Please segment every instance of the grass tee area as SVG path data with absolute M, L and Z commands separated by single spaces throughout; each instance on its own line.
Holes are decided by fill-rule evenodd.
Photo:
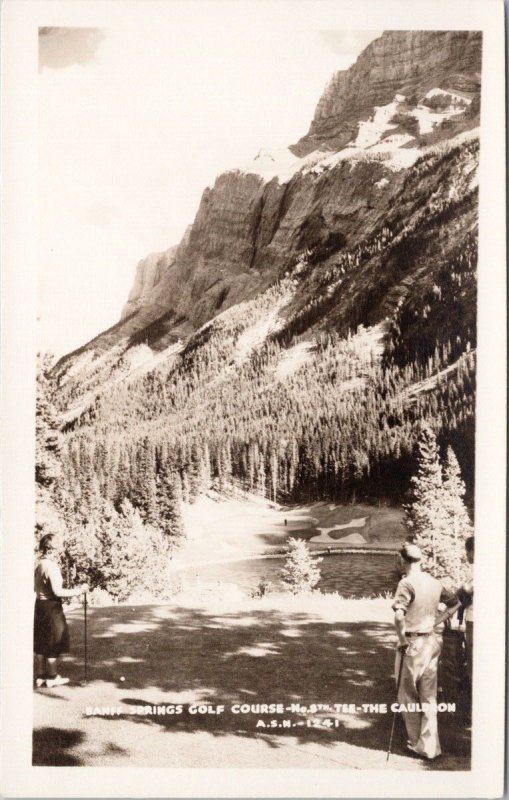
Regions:
M 464 770 L 470 767 L 470 724 L 463 712 L 438 714 L 443 756 L 428 764 L 406 754 L 403 719 L 397 718 L 393 754 L 385 765 L 392 719 L 390 705 L 395 699 L 393 668 L 395 639 L 389 600 L 345 600 L 331 596 L 294 597 L 281 595 L 256 600 L 246 598 L 232 603 L 228 597 L 178 601 L 174 604 L 93 608 L 88 610 L 88 684 L 84 684 L 83 610 L 68 611 L 73 650 L 62 664 L 62 672 L 72 679 L 68 686 L 38 691 L 34 697 L 34 766 L 111 766 L 378 769 L 425 770 Z M 285 713 L 232 713 L 232 704 L 283 704 Z M 181 714 L 138 713 L 140 707 L 173 706 L 183 705 Z M 190 714 L 190 703 L 226 707 L 223 713 Z M 309 708 L 313 703 L 330 705 L 312 714 L 285 710 L 298 703 Z M 362 704 L 388 704 L 388 714 L 362 711 Z M 361 711 L 345 713 L 334 705 L 353 704 Z

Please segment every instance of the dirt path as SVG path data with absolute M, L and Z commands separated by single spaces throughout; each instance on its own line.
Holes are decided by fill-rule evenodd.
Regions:
M 58 689 L 36 691 L 34 698 L 34 765 L 210 767 L 303 767 L 373 769 L 469 769 L 470 738 L 465 721 L 454 714 L 441 714 L 440 725 L 444 756 L 431 765 L 405 755 L 403 725 L 397 720 L 394 753 L 387 768 L 384 764 L 392 715 L 362 710 L 362 703 L 392 703 L 394 691 L 392 673 L 394 634 L 379 600 L 373 605 L 375 622 L 354 621 L 359 614 L 333 608 L 323 612 L 317 607 L 278 608 L 252 602 L 243 607 L 168 605 L 91 609 L 89 616 L 89 684 L 79 685 L 83 678 L 83 628 L 81 611 L 68 612 L 74 648 L 61 669 L 74 683 Z M 282 712 L 233 713 L 237 704 L 282 704 Z M 222 713 L 190 714 L 190 704 L 225 708 Z M 334 704 L 354 704 L 356 711 L 350 714 Z M 311 703 L 330 705 L 328 709 L 309 711 Z M 296 714 L 294 703 L 309 708 Z M 182 713 L 169 713 L 171 707 L 182 706 Z

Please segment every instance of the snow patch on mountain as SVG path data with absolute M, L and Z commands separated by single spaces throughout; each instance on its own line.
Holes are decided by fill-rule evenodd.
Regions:
M 412 110 L 412 115 L 417 121 L 419 125 L 419 134 L 424 135 L 432 132 L 435 126 L 442 123 L 448 117 L 460 112 L 455 111 L 449 114 L 442 112 L 434 112 L 429 107 L 419 104 L 416 108 Z
M 420 135 L 431 133 L 437 125 L 441 125 L 444 121 L 465 112 L 465 111 L 472 101 L 470 98 L 464 97 L 456 93 L 443 90 L 439 88 L 433 88 L 427 92 L 425 96 L 417 106 L 412 110 L 411 115 L 418 121 Z M 446 105 L 435 108 L 432 108 L 423 101 L 430 100 L 433 98 L 441 98 Z
M 311 361 L 313 357 L 314 341 L 305 341 L 297 344 L 289 348 L 283 353 L 279 362 L 276 367 L 275 374 L 276 380 L 285 380 L 307 363 Z
M 367 149 L 380 142 L 381 138 L 384 133 L 397 127 L 396 125 L 390 123 L 398 108 L 399 104 L 397 100 L 395 100 L 387 105 L 375 107 L 375 112 L 371 120 L 359 122 L 358 129 L 358 134 L 353 146 L 360 148 Z
M 371 119 L 359 121 L 357 137 L 339 152 L 316 150 L 301 158 L 297 157 L 287 148 L 273 149 L 262 148 L 255 158 L 239 171 L 243 173 L 260 175 L 267 182 L 276 178 L 280 184 L 287 183 L 297 172 L 318 174 L 335 167 L 343 161 L 369 160 L 380 161 L 390 170 L 397 171 L 410 168 L 425 150 L 415 147 L 408 147 L 410 142 L 415 141 L 415 137 L 406 132 L 390 134 L 398 128 L 398 123 L 392 121 L 398 112 L 414 118 L 418 121 L 420 135 L 431 133 L 435 127 L 442 124 L 446 120 L 465 112 L 471 102 L 471 98 L 437 88 L 430 89 L 415 108 L 408 110 L 405 95 L 396 94 L 393 101 L 382 106 L 375 106 Z M 438 97 L 442 98 L 446 105 L 432 108 L 424 102 Z
M 304 169 L 304 173 L 311 172 L 318 174 L 325 170 L 334 168 L 343 161 L 350 161 L 354 163 L 358 161 L 378 161 L 393 171 L 397 171 L 411 167 L 423 152 L 420 148 L 402 148 L 415 138 L 408 134 L 396 134 L 387 138 L 381 142 L 366 149 L 348 146 L 342 150 L 323 159 L 309 169 Z
M 371 158 L 384 161 L 388 167 L 396 170 L 406 168 L 414 163 L 421 151 L 405 149 L 400 154 L 399 150 L 410 142 L 414 138 L 409 134 L 402 134 L 386 137 L 387 133 L 398 126 L 390 121 L 404 100 L 404 96 L 398 94 L 391 103 L 381 106 L 377 106 L 371 119 L 360 122 L 356 139 L 336 154 L 329 151 L 316 150 L 301 158 L 294 155 L 288 148 L 274 149 L 263 148 L 254 159 L 241 169 L 241 172 L 260 175 L 267 182 L 277 177 L 280 184 L 286 183 L 298 172 L 318 174 L 327 169 L 331 169 L 342 161 L 358 158 Z
M 237 341 L 236 350 L 237 360 L 242 361 L 255 349 L 263 344 L 268 335 L 278 329 L 278 316 L 279 308 L 275 308 L 268 312 L 266 316 L 257 321 L 254 325 L 247 327 L 239 337 Z
M 449 374 L 459 369 L 459 367 L 465 362 L 465 355 L 463 354 L 454 362 L 448 366 L 427 378 L 408 387 L 402 395 L 403 397 L 412 398 L 416 397 L 421 394 L 432 391 L 438 384 L 442 380 Z M 476 350 L 474 347 L 472 350 L 468 349 L 468 352 L 475 356 Z
M 82 355 L 78 356 L 72 364 L 67 371 L 65 378 L 62 382 L 62 386 L 66 382 L 71 378 L 76 376 L 80 372 L 90 366 L 93 360 L 95 354 L 93 350 L 86 350 Z
M 288 148 L 272 149 L 263 148 L 259 152 L 257 156 L 240 170 L 241 173 L 252 174 L 257 174 L 267 182 L 277 178 L 280 184 L 286 184 L 295 174 L 306 166 L 314 163 L 324 157 L 325 153 L 321 151 L 315 151 L 302 158 L 296 157 Z
M 388 331 L 389 325 L 387 321 L 365 328 L 362 324 L 358 327 L 357 332 L 352 339 L 352 343 L 361 360 L 370 361 L 373 359 L 379 360 L 383 355 L 385 346 L 385 337 Z
M 388 321 L 383 321 L 375 325 L 366 328 L 362 325 L 359 326 L 357 332 L 350 340 L 350 344 L 357 357 L 357 374 L 340 384 L 339 389 L 342 393 L 362 388 L 366 383 L 366 367 L 375 361 L 380 361 L 385 349 L 385 339 L 388 331 L 389 325 Z
M 408 148 L 409 143 L 416 139 L 410 133 L 398 133 L 390 134 L 399 126 L 391 121 L 404 101 L 404 96 L 398 94 L 392 102 L 383 106 L 375 107 L 375 112 L 370 120 L 360 122 L 356 139 L 338 152 L 326 155 L 311 165 L 306 165 L 303 169 L 304 173 L 310 172 L 318 174 L 324 170 L 333 168 L 343 161 L 378 161 L 393 171 L 397 171 L 408 168 L 413 165 L 422 152 L 418 147 Z
M 86 351 L 76 358 L 60 379 L 59 386 L 62 387 L 70 380 L 79 376 L 79 378 L 82 389 L 86 389 L 98 372 L 105 368 L 111 367 L 122 355 L 125 350 L 126 344 L 124 341 L 107 351 L 99 354 L 97 350 L 91 349 Z
M 119 380 L 123 380 L 129 377 L 138 376 L 150 372 L 156 367 L 167 363 L 168 359 L 176 357 L 183 349 L 183 345 L 181 341 L 172 344 L 160 352 L 153 351 L 147 344 L 141 344 L 131 348 L 123 355 L 122 362 L 123 370 Z

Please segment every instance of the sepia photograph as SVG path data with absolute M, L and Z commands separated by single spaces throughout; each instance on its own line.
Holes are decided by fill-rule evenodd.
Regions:
M 125 0 L 111 17 L 34 16 L 33 36 L 37 237 L 34 280 L 32 461 L 23 577 L 33 654 L 19 654 L 32 674 L 28 724 L 31 768 L 71 768 L 76 792 L 87 767 L 240 770 L 293 770 L 294 790 L 237 788 L 238 796 L 299 796 L 300 775 L 324 770 L 337 785 L 349 771 L 390 773 L 406 794 L 409 781 L 432 781 L 437 794 L 447 775 L 466 781 L 475 773 L 475 744 L 487 712 L 474 698 L 484 656 L 474 635 L 474 572 L 477 558 L 504 558 L 505 531 L 488 527 L 478 461 L 485 465 L 486 414 L 475 389 L 486 368 L 479 283 L 483 270 L 479 196 L 484 191 L 482 160 L 490 134 L 482 120 L 493 82 L 484 29 L 470 23 L 402 26 L 389 14 L 377 13 L 358 26 L 335 18 L 285 25 L 288 3 L 165 2 L 134 16 Z M 503 597 L 503 583 L 491 572 L 493 590 Z M 170 796 L 192 796 L 178 783 Z M 198 796 L 219 796 L 210 783 Z M 500 676 L 500 649 L 492 652 Z M 492 394 L 494 420 L 500 392 Z M 486 568 L 477 581 L 491 581 Z

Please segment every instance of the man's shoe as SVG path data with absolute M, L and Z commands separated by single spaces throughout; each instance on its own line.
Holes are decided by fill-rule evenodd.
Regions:
M 428 761 L 432 761 L 440 757 L 440 753 L 434 756 L 429 756 L 424 753 L 422 753 L 415 748 L 408 740 L 405 747 L 409 752 L 418 757 Z
M 46 686 L 46 678 L 40 676 L 35 679 L 35 687 L 38 688 L 42 688 Z
M 69 683 L 69 678 L 60 676 L 61 675 L 57 675 L 51 678 L 47 678 L 45 682 L 47 688 L 53 688 L 57 686 L 61 686 Z

